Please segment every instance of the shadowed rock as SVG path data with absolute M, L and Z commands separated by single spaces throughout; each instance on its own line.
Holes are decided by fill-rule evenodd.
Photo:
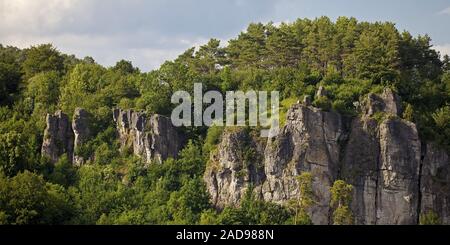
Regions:
M 69 160 L 72 161 L 73 150 L 74 136 L 68 116 L 60 111 L 58 111 L 53 115 L 48 114 L 46 118 L 46 128 L 44 132 L 44 138 L 41 151 L 42 156 L 48 157 L 52 163 L 56 163 L 63 154 L 67 154 Z
M 120 141 L 122 148 L 129 147 L 132 149 L 134 154 L 142 158 L 148 163 L 152 161 L 156 161 L 160 163 L 170 157 L 176 158 L 183 145 L 184 139 L 183 137 L 172 124 L 170 118 L 159 115 L 149 115 L 141 111 L 126 110 L 114 109 L 113 114 L 114 120 L 116 123 Z

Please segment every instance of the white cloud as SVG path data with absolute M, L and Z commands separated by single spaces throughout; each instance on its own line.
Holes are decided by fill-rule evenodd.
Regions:
M 233 1 L 191 0 L 174 0 L 170 1 L 162 0 L 73 0 L 0 0 L 0 44 L 24 48 L 41 43 L 52 43 L 63 52 L 73 54 L 82 57 L 87 55 L 91 56 L 103 65 L 113 65 L 115 61 L 123 58 L 131 61 L 145 71 L 156 68 L 165 61 L 174 58 L 188 48 L 206 43 L 209 38 L 228 39 L 251 21 L 262 16 L 268 16 L 271 12 L 273 3 L 269 0 Z
M 444 15 L 450 15 L 450 7 L 449 7 L 445 9 L 444 9 L 437 14 Z
M 446 54 L 450 56 L 450 43 L 448 43 L 446 44 L 438 45 L 434 46 L 434 49 L 440 52 L 442 57 L 443 56 Z
M 0 19 L 2 19 L 2 24 L 0 27 L 1 32 L 48 32 L 59 26 L 64 22 L 71 21 L 75 20 L 65 18 L 68 13 L 77 9 L 76 6 L 82 3 L 75 0 L 17 0 L 13 1 L 5 0 L 0 0 Z

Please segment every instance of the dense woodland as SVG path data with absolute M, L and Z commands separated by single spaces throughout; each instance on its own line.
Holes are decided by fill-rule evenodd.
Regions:
M 119 61 L 115 66 L 106 68 L 98 64 L 90 57 L 80 59 L 71 55 L 63 54 L 49 43 L 24 49 L 0 45 L 0 224 L 297 224 L 304 213 L 298 211 L 298 203 L 291 206 L 281 206 L 257 200 L 250 192 L 238 207 L 228 207 L 223 210 L 213 210 L 202 177 L 210 152 L 219 141 L 221 130 L 215 127 L 184 128 L 190 139 L 178 158 L 145 167 L 138 157 L 126 151 L 119 151 L 115 126 L 111 120 L 113 107 L 132 108 L 169 116 L 174 105 L 170 103 L 172 92 L 179 90 L 193 91 L 193 83 L 202 82 L 204 90 L 279 90 L 282 97 L 283 110 L 306 95 L 312 96 L 314 105 L 326 110 L 334 110 L 350 117 L 356 116 L 360 113 L 354 103 L 370 92 L 380 92 L 385 87 L 390 87 L 402 97 L 404 110 L 403 118 L 416 123 L 423 139 L 437 142 L 443 147 L 450 150 L 450 61 L 448 56 L 441 56 L 432 48 L 430 36 L 413 36 L 409 33 L 399 31 L 393 23 L 378 22 L 374 23 L 360 22 L 353 18 L 340 17 L 334 22 L 325 17 L 312 20 L 302 18 L 292 23 L 272 24 L 250 24 L 246 30 L 223 46 L 215 38 L 199 48 L 190 48 L 173 61 L 167 61 L 158 69 L 145 74 L 126 60 Z M 74 167 L 65 156 L 55 164 L 40 155 L 46 115 L 60 109 L 71 116 L 76 107 L 86 108 L 93 116 L 95 136 L 79 151 L 87 155 L 95 155 L 95 159 L 80 167 Z M 335 184 L 335 193 L 344 193 L 344 197 L 334 196 L 334 201 L 347 196 L 344 191 L 352 188 L 340 182 Z M 328 98 L 313 98 L 318 86 L 324 86 L 329 93 Z M 308 188 L 307 176 L 300 176 L 299 181 L 301 188 Z M 345 213 L 340 220 L 336 219 L 335 223 L 345 222 Z

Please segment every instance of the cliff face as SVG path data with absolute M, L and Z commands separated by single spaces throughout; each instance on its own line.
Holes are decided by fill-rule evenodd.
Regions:
M 279 135 L 268 140 L 264 147 L 251 143 L 259 156 L 246 164 L 248 171 L 241 171 L 242 160 L 237 153 L 242 148 L 242 133 L 224 133 L 217 153 L 213 154 L 205 175 L 205 180 L 213 201 L 219 209 L 225 205 L 239 205 L 240 199 L 249 186 L 254 187 L 254 192 L 264 200 L 284 204 L 290 200 L 298 197 L 299 193 L 296 177 L 303 171 L 311 172 L 313 177 L 313 191 L 316 201 L 309 213 L 314 224 L 331 224 L 330 195 L 329 188 L 336 179 L 343 179 L 354 186 L 352 209 L 357 224 L 418 224 L 420 214 L 432 211 L 438 215 L 443 223 L 449 223 L 450 180 L 448 176 L 450 169 L 449 159 L 446 153 L 432 145 L 420 141 L 416 127 L 413 123 L 401 119 L 397 116 L 401 111 L 399 98 L 391 90 L 386 89 L 381 96 L 369 94 L 363 104 L 363 115 L 350 121 L 335 112 L 326 112 L 308 105 L 296 104 L 289 110 L 286 124 Z M 383 119 L 373 119 L 377 113 L 383 113 Z M 251 142 L 259 142 L 255 138 Z M 261 148 L 265 148 L 263 154 Z
M 123 148 L 127 147 L 131 147 L 134 153 L 148 163 L 152 161 L 161 162 L 170 157 L 177 157 L 179 151 L 181 150 L 184 139 L 180 133 L 172 125 L 170 119 L 159 115 L 148 115 L 142 112 L 135 112 L 131 110 L 124 111 L 117 109 L 113 111 L 113 119 L 117 125 L 118 137 Z M 42 146 L 42 155 L 48 157 L 53 163 L 57 162 L 63 154 L 67 154 L 69 160 L 75 165 L 81 165 L 86 163 L 87 159 L 77 154 L 77 149 L 90 140 L 92 136 L 91 128 L 92 124 L 91 120 L 91 116 L 85 109 L 77 108 L 74 113 L 71 123 L 68 116 L 60 111 L 56 112 L 55 115 L 47 115 L 47 125 L 44 134 L 44 140 Z
M 340 115 L 335 113 L 322 111 L 316 108 L 299 105 L 295 105 L 288 112 L 287 122 L 280 135 L 269 140 L 265 152 L 264 170 L 267 178 L 262 188 L 263 196 L 265 200 L 280 203 L 284 203 L 291 199 L 297 198 L 299 194 L 296 177 L 303 171 L 307 171 L 313 174 L 313 180 L 312 187 L 315 194 L 316 203 L 311 210 L 311 218 L 314 223 L 321 224 L 328 223 L 330 195 L 329 189 L 338 173 L 339 155 L 340 150 L 339 141 L 343 133 L 342 119 Z
M 242 130 L 231 129 L 233 130 L 226 130 L 222 136 L 222 140 L 215 151 L 211 154 L 211 158 L 208 166 L 205 172 L 204 179 L 207 184 L 207 187 L 212 199 L 212 203 L 218 208 L 222 208 L 226 205 L 238 205 L 250 185 L 259 188 L 265 178 L 264 173 L 262 158 L 264 154 L 264 142 L 259 142 L 253 136 Z
M 159 115 L 148 115 L 143 112 L 139 112 L 131 110 L 125 110 L 115 109 L 113 113 L 119 135 L 120 142 L 123 147 L 131 147 L 135 155 L 139 156 L 148 163 L 149 163 L 153 160 L 160 163 L 169 157 L 176 158 L 183 145 L 184 139 L 183 137 L 172 124 L 170 118 Z
M 63 154 L 67 154 L 70 161 L 73 154 L 74 146 L 73 147 L 74 140 L 74 136 L 70 122 L 68 116 L 61 111 L 57 111 L 54 115 L 47 115 L 46 122 L 47 126 L 44 132 L 44 138 L 41 151 L 41 154 L 48 157 L 52 163 L 56 163 Z
M 74 141 L 75 151 L 73 157 L 73 163 L 78 166 L 83 165 L 86 161 L 83 156 L 76 154 L 76 150 L 84 144 L 88 142 L 92 136 L 90 128 L 91 126 L 91 115 L 85 110 L 80 108 L 76 108 L 74 114 L 72 122 L 72 127 L 74 135 Z

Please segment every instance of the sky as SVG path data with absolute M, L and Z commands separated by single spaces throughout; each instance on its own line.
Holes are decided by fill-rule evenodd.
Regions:
M 111 66 L 121 59 L 130 60 L 143 71 L 157 69 L 164 61 L 173 59 L 190 47 L 202 45 L 212 38 L 223 40 L 224 46 L 229 38 L 234 38 L 252 22 L 267 22 L 272 21 L 276 23 L 293 21 L 299 18 L 312 18 L 327 16 L 334 20 L 340 16 L 350 16 L 362 21 L 390 21 L 396 23 L 398 30 L 409 30 L 413 35 L 428 34 L 433 40 L 434 48 L 444 54 L 450 54 L 450 0 L 328 0 L 154 0 L 0 0 L 0 44 L 23 48 L 43 43 L 52 43 L 62 52 L 75 55 L 80 58 L 91 56 L 99 63 L 106 66 Z

